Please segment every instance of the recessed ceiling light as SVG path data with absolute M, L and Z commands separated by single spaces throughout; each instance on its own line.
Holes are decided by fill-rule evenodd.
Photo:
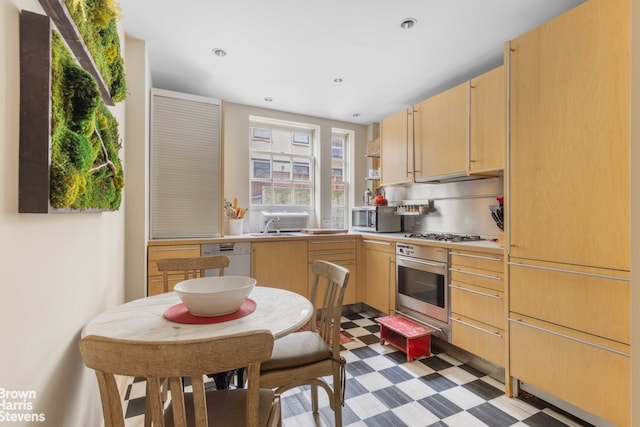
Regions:
M 417 20 L 413 18 L 409 18 L 404 20 L 403 20 L 400 25 L 402 29 L 409 29 L 413 27 L 417 22 Z
M 219 57 L 224 57 L 228 54 L 223 49 L 217 48 L 215 48 L 210 51 L 215 55 Z
M 334 78 L 333 81 L 334 83 L 338 84 L 343 82 L 344 81 L 343 78 Z
M 266 102 L 272 102 L 273 100 L 273 98 L 271 97 L 265 97 L 264 100 Z
M 354 117 L 358 117 L 362 114 L 358 113 L 353 113 L 352 116 Z

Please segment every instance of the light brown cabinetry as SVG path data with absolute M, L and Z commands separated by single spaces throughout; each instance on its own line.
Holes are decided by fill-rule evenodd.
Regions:
M 395 311 L 395 242 L 365 238 L 363 240 L 366 259 L 364 277 L 365 275 L 365 295 L 364 302 L 369 306 L 384 313 L 391 314 Z
M 157 260 L 167 258 L 179 258 L 196 257 L 200 256 L 200 244 L 183 244 L 185 245 L 148 246 L 148 250 L 147 259 L 148 263 L 147 276 L 147 296 L 150 296 L 163 293 L 163 277 L 157 268 Z M 168 285 L 169 291 L 173 291 L 173 286 L 184 279 L 184 275 L 180 273 L 169 274 L 169 283 Z
M 458 174 L 466 174 L 468 167 L 469 108 L 469 82 L 467 81 L 430 98 L 414 106 L 415 145 L 419 148 L 420 155 L 415 161 L 416 179 L 435 178 Z
M 500 366 L 505 366 L 505 322 L 506 310 L 505 305 L 504 260 L 503 256 L 489 253 L 455 250 L 450 250 L 450 272 L 451 318 L 452 328 L 451 339 L 453 344 Z
M 516 257 L 622 270 L 629 270 L 629 150 L 630 56 L 629 1 L 591 0 L 510 42 L 510 186 L 509 211 L 511 254 Z
M 257 242 L 251 243 L 251 276 L 257 280 L 257 285 L 290 290 L 306 297 L 309 297 L 308 287 L 307 240 L 296 240 L 284 241 Z
M 414 178 L 413 166 L 414 162 L 413 125 L 413 115 L 407 110 L 402 110 L 387 118 L 383 119 L 380 123 L 380 131 L 381 181 L 382 185 L 387 185 L 407 183 L 412 182 Z
M 509 283 L 510 375 L 619 426 L 630 425 L 629 372 L 629 271 L 630 267 L 629 202 L 630 4 L 628 0 L 615 1 L 590 0 L 509 43 L 510 105 L 510 133 L 507 214 L 509 218 Z
M 358 303 L 357 294 L 357 238 L 348 238 L 344 237 L 334 238 L 326 237 L 324 238 L 311 238 L 308 243 L 308 291 L 310 295 L 313 278 L 312 266 L 314 261 L 318 260 L 322 260 L 331 262 L 347 268 L 350 272 L 349 279 L 345 293 L 343 303 L 344 305 Z M 320 293 L 319 298 L 323 298 Z
M 470 80 L 469 111 L 469 174 L 491 174 L 504 169 L 507 126 L 506 117 L 507 98 L 506 93 L 507 87 L 505 65 L 496 68 Z

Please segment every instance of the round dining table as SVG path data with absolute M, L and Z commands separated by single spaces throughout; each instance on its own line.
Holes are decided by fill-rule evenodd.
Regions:
M 276 339 L 300 328 L 310 320 L 314 308 L 308 299 L 296 293 L 282 289 L 256 286 L 248 297 L 256 303 L 255 311 L 243 317 L 222 322 L 202 324 L 192 324 L 175 322 L 167 319 L 164 314 L 167 309 L 182 302 L 175 291 L 130 301 L 102 313 L 92 320 L 83 328 L 81 336 L 95 335 L 120 339 L 142 341 L 176 341 L 216 337 L 267 329 L 271 331 Z
M 313 313 L 313 306 L 308 299 L 296 293 L 282 289 L 256 286 L 248 297 L 255 302 L 255 310 L 249 314 L 238 318 L 212 323 L 182 323 L 170 320 L 165 317 L 167 310 L 182 302 L 175 291 L 130 301 L 102 313 L 88 323 L 82 330 L 81 337 L 93 335 L 119 339 L 141 341 L 182 341 L 223 336 L 259 330 L 270 330 L 276 339 L 299 329 L 309 321 Z M 218 389 L 228 388 L 234 371 L 211 374 Z M 238 386 L 243 387 L 243 370 L 237 370 Z

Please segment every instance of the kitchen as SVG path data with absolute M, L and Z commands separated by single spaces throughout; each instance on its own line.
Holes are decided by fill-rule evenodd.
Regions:
M 77 335 L 84 324 L 98 313 L 125 300 L 140 296 L 141 290 L 124 284 L 145 282 L 144 271 L 138 271 L 130 265 L 144 265 L 146 261 L 146 229 L 144 199 L 145 168 L 127 167 L 127 202 L 121 212 L 101 214 L 36 216 L 17 214 L 18 102 L 19 73 L 18 60 L 18 9 L 39 10 L 35 2 L 5 2 L 2 11 L 2 69 L 8 80 L 1 90 L 4 102 L 0 108 L 0 124 L 7 147 L 2 158 L 2 168 L 5 172 L 2 227 L 6 242 L 2 266 L 7 282 L 3 307 L 3 342 L 16 351 L 2 353 L 2 388 L 9 390 L 35 390 L 37 397 L 33 402 L 35 409 L 46 414 L 51 425 L 91 425 L 100 412 L 93 375 L 84 371 L 77 350 Z M 144 140 L 147 134 L 144 107 L 126 111 L 120 106 L 121 123 L 127 122 L 127 141 Z M 145 94 L 134 89 L 145 85 L 147 77 L 144 72 L 127 72 L 132 89 L 126 104 L 145 106 Z M 144 47 L 140 41 L 127 39 L 127 61 L 131 67 L 143 67 Z M 146 165 L 146 156 L 141 146 L 125 143 L 127 164 Z M 632 402 L 637 402 L 639 383 L 635 367 L 639 363 L 632 357 Z M 638 170 L 636 144 L 632 143 L 631 171 Z M 632 221 L 632 248 L 637 246 L 636 221 Z M 632 96 L 632 117 L 637 116 L 637 103 L 640 96 Z M 634 308 L 639 304 L 635 289 L 631 287 L 631 303 Z M 632 142 L 638 139 L 638 125 L 632 120 Z M 637 189 L 632 184 L 632 206 L 636 207 L 638 202 Z M 634 14 L 633 41 L 637 40 L 638 19 Z M 632 73 L 632 92 L 637 93 L 637 73 Z M 637 63 L 637 44 L 633 43 L 633 57 Z M 637 260 L 637 251 L 632 251 L 632 261 Z M 244 182 L 238 182 L 237 187 L 247 188 Z M 228 194 L 239 194 L 237 189 L 231 189 Z M 39 262 L 36 269 L 32 264 L 36 258 Z M 366 138 L 359 141 L 362 149 Z M 20 319 L 21 325 L 16 327 L 16 319 Z M 630 310 L 635 317 L 638 310 Z

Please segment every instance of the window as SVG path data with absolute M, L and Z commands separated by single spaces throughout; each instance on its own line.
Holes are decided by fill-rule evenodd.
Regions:
M 331 185 L 331 227 L 336 228 L 347 228 L 348 224 L 347 215 L 348 185 L 347 179 L 348 175 L 347 166 L 345 155 L 348 151 L 348 142 L 350 137 L 354 134 L 351 132 L 333 129 L 331 140 L 331 176 L 332 180 Z
M 250 140 L 251 174 L 250 178 L 251 192 L 250 206 L 265 208 L 274 207 L 283 208 L 287 207 L 308 210 L 313 210 L 314 191 L 314 166 L 313 146 L 315 135 L 315 127 L 307 125 L 269 120 L 266 124 L 256 118 L 250 124 Z

